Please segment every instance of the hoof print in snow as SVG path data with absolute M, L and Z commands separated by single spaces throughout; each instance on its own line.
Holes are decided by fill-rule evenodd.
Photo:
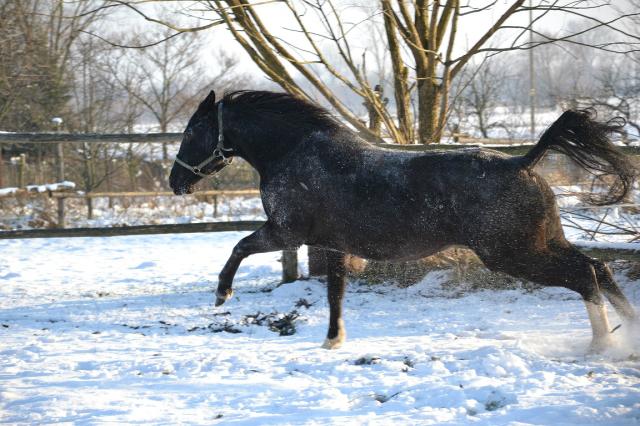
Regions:
M 207 326 L 207 329 L 214 333 L 224 332 L 234 334 L 242 333 L 242 330 L 239 329 L 235 327 L 230 323 L 229 322 L 225 322 L 222 326 L 212 323 Z
M 278 332 L 280 336 L 289 336 L 295 334 L 296 332 L 295 320 L 300 316 L 295 310 L 285 315 L 281 318 L 276 320 L 269 321 L 269 328 L 271 331 Z
M 354 365 L 367 365 L 378 364 L 381 362 L 381 358 L 376 356 L 363 356 L 354 361 Z
M 135 325 L 121 324 L 122 327 L 124 327 L 128 328 L 132 330 L 147 329 L 152 327 L 148 325 L 139 326 L 141 325 Z
M 493 390 L 489 395 L 485 403 L 485 409 L 488 411 L 495 411 L 506 406 L 514 401 L 507 401 L 508 398 L 499 391 Z
M 255 314 L 246 315 L 244 318 L 243 323 L 250 325 L 256 325 L 261 326 L 266 324 L 270 331 L 278 332 L 280 336 L 289 336 L 296 333 L 296 327 L 295 322 L 300 316 L 296 310 L 291 312 L 280 317 L 280 314 L 276 312 L 268 314 L 263 314 L 259 312 Z
M 415 367 L 415 362 L 408 357 L 406 355 L 403 360 L 404 367 L 403 367 L 401 371 L 406 373 L 407 372 Z
M 224 332 L 234 334 L 242 333 L 242 330 L 238 329 L 234 325 L 227 321 L 222 324 L 214 323 L 210 323 L 209 325 L 201 327 L 202 326 L 194 326 L 185 330 L 190 333 L 202 330 L 203 331 L 208 331 L 213 333 L 217 333 Z
M 402 392 L 397 392 L 390 395 L 378 394 L 374 394 L 373 397 L 377 402 L 381 403 L 385 403 L 401 393 Z
M 295 307 L 298 308 L 304 307 L 307 308 L 307 309 L 313 305 L 313 303 L 311 303 L 304 298 L 301 298 L 296 302 Z

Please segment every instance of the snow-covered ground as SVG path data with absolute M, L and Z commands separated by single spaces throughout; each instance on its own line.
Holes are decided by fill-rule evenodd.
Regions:
M 515 424 L 596 424 L 637 425 L 640 421 L 640 342 L 618 330 L 614 335 L 617 345 L 602 356 L 585 353 L 591 336 L 584 305 L 575 294 L 562 289 L 461 292 L 449 289 L 447 272 L 432 272 L 420 284 L 402 289 L 392 284 L 350 283 L 346 299 L 345 316 L 348 337 L 344 348 L 330 352 L 319 348 L 326 331 L 328 310 L 323 282 L 308 279 L 280 286 L 279 253 L 252 256 L 241 265 L 235 284 L 236 296 L 220 308 L 212 307 L 215 278 L 233 245 L 245 233 L 219 233 L 131 237 L 0 241 L 0 422 L 15 424 L 241 424 L 245 425 L 324 424 Z M 638 308 L 640 304 L 640 283 L 617 274 L 626 294 Z

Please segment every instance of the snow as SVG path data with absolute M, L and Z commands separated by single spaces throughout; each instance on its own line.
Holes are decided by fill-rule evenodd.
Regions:
M 34 192 L 43 193 L 49 191 L 54 191 L 71 190 L 75 189 L 76 185 L 74 182 L 66 181 L 61 182 L 48 184 L 36 185 L 29 185 L 25 187 L 28 192 Z
M 4 188 L 0 188 L 0 196 L 6 196 L 14 194 L 18 192 L 19 188 L 15 187 L 8 187 Z
M 591 336 L 584 306 L 575 293 L 560 289 L 461 292 L 459 286 L 452 289 L 447 271 L 432 272 L 418 285 L 403 289 L 391 284 L 349 283 L 345 304 L 347 343 L 336 352 L 319 348 L 327 328 L 328 310 L 323 282 L 307 279 L 280 286 L 279 252 L 252 256 L 241 265 L 235 283 L 235 297 L 219 308 L 213 308 L 215 278 L 235 243 L 247 233 L 217 233 L 126 237 L 0 241 L 0 422 L 13 424 L 78 423 L 216 424 L 443 424 L 601 424 L 634 425 L 640 423 L 640 344 L 637 336 L 624 335 L 624 328 L 613 334 L 616 345 L 602 356 L 585 353 Z M 640 303 L 640 282 L 617 275 L 625 293 L 637 307 Z M 294 315 L 295 335 L 279 335 L 278 321 Z M 611 312 L 612 325 L 619 321 Z
M 578 240 L 573 242 L 573 244 L 579 247 L 591 248 L 602 249 L 619 249 L 623 250 L 636 251 L 640 252 L 640 242 L 632 243 L 619 243 L 609 242 L 587 241 L 582 241 Z

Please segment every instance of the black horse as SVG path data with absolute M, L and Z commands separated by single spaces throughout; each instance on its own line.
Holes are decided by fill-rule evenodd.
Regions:
M 464 245 L 474 250 L 488 268 L 545 285 L 562 286 L 578 292 L 585 302 L 593 333 L 592 350 L 600 350 L 609 343 L 610 328 L 602 295 L 606 296 L 624 322 L 636 323 L 635 311 L 616 284 L 608 267 L 600 261 L 585 256 L 565 239 L 553 193 L 543 178 L 533 171 L 534 166 L 549 148 L 570 156 L 589 171 L 616 175 L 616 180 L 608 193 L 590 196 L 593 202 L 602 204 L 616 202 L 626 195 L 636 174 L 634 167 L 608 140 L 608 134 L 621 128 L 620 122 L 597 123 L 587 111 L 567 111 L 543 134 L 539 142 L 526 155 L 514 157 L 486 149 L 470 149 L 451 152 L 401 152 L 373 146 L 331 117 L 327 111 L 314 104 L 287 94 L 262 91 L 239 91 L 227 95 L 216 104 L 214 91 L 203 101 L 188 123 L 170 178 L 170 184 L 176 194 L 192 193 L 195 183 L 205 176 L 218 172 L 236 156 L 246 159 L 259 173 L 261 197 L 268 220 L 261 228 L 237 243 L 219 276 L 216 307 L 231 297 L 233 278 L 242 260 L 251 254 L 297 248 L 302 244 L 327 249 L 328 276 L 329 326 L 324 348 L 338 348 L 345 339 L 345 330 L 341 315 L 346 273 L 345 260 L 347 253 L 369 259 L 399 261 L 419 259 L 435 253 L 450 245 Z

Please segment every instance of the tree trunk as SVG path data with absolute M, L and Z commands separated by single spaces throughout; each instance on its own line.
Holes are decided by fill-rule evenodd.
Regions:
M 419 143 L 423 144 L 438 143 L 440 140 L 435 138 L 438 127 L 438 123 L 440 103 L 440 87 L 428 81 L 423 81 L 418 82 L 418 113 L 419 133 L 418 137 Z
M 402 142 L 410 144 L 414 142 L 413 127 L 413 121 L 411 111 L 411 103 L 408 85 L 408 68 L 405 66 L 402 58 L 401 47 L 397 38 L 396 27 L 391 15 L 392 9 L 389 1 L 382 1 L 385 30 L 393 69 L 394 93 L 398 123 L 400 132 L 404 138 Z

